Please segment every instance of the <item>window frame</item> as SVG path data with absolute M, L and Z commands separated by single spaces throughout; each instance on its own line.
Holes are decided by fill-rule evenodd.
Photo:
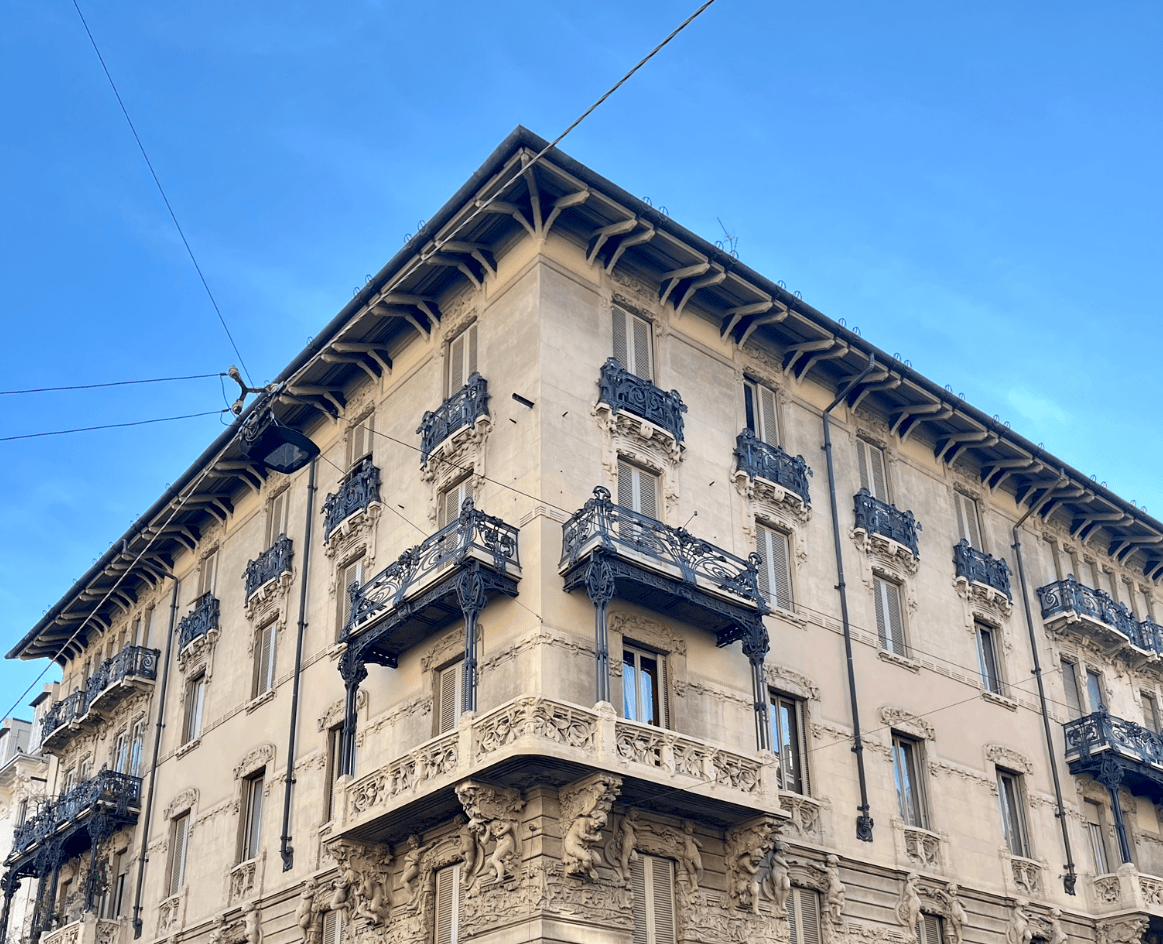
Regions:
M 272 497 L 267 504 L 266 536 L 265 548 L 270 549 L 287 531 L 289 518 L 290 488 L 284 488 Z
M 1086 694 L 1089 711 L 1093 713 L 1106 706 L 1107 701 L 1103 673 L 1087 664 L 1085 668 L 1086 686 Z
M 475 499 L 472 473 L 463 476 L 438 491 L 438 518 L 437 525 L 440 530 L 455 522 L 460 516 L 463 503 L 466 499 Z
M 1027 859 L 1032 858 L 1032 850 L 1025 812 L 1026 802 L 1023 774 L 1001 767 L 996 767 L 996 775 L 1003 837 L 1007 848 L 1012 855 Z
M 349 472 L 363 459 L 373 456 L 374 452 L 375 420 L 375 411 L 371 410 L 351 425 L 348 429 L 345 448 L 346 456 L 346 465 Z
M 997 638 L 998 628 L 979 619 L 975 621 L 974 630 L 980 681 L 984 691 L 1002 697 L 1006 696 L 1005 684 Z
M 894 782 L 896 790 L 899 815 L 905 826 L 927 830 L 931 829 L 924 776 L 924 742 L 919 739 L 893 730 L 892 735 L 892 755 Z
M 795 591 L 793 569 L 793 534 L 756 518 L 755 524 L 756 538 L 756 550 L 763 562 L 758 574 L 759 590 L 768 604 L 777 609 L 787 612 L 795 612 Z M 780 577 L 787 592 L 781 593 Z
M 1063 680 L 1065 705 L 1072 721 L 1080 718 L 1085 714 L 1079 681 L 1077 660 L 1066 656 L 1059 656 L 1059 662 Z
M 874 608 L 880 649 L 886 653 L 904 658 L 911 658 L 905 616 L 904 585 L 889 577 L 878 573 L 873 573 Z M 892 619 L 894 614 L 892 608 L 895 599 L 897 631 L 893 632 Z
M 615 488 L 616 496 L 616 503 L 620 506 L 657 521 L 661 521 L 662 476 L 659 472 L 629 460 L 620 455 L 617 459 Z M 652 483 L 649 490 L 643 487 L 646 482 Z M 646 500 L 649 491 L 649 502 Z M 628 498 L 629 502 L 622 500 Z
M 616 304 L 611 307 L 612 317 L 612 355 L 628 373 L 653 384 L 656 371 L 654 349 L 654 323 L 648 318 Z
M 786 911 L 790 930 L 789 944 L 820 944 L 821 940 L 822 895 L 817 890 L 793 885 L 788 896 Z M 805 915 L 811 915 L 811 922 L 805 920 Z M 810 924 L 811 934 L 807 933 Z
M 464 673 L 465 665 L 463 653 L 434 671 L 435 719 L 436 735 L 444 734 L 456 730 L 464 710 Z
M 207 672 L 203 669 L 191 677 L 187 683 L 184 704 L 182 731 L 182 745 L 190 744 L 200 738 L 204 719 L 207 684 Z
M 346 933 L 345 911 L 341 908 L 333 908 L 322 913 L 320 944 L 343 944 Z
M 633 926 L 633 939 L 648 944 L 676 944 L 675 862 L 671 859 L 652 855 L 639 851 L 636 859 L 631 862 L 630 885 L 634 892 L 632 908 Z M 669 913 L 659 910 L 660 902 L 665 905 Z M 662 888 L 658 887 L 661 878 Z
M 1107 838 L 1105 807 L 1101 802 L 1084 797 L 1083 804 L 1083 816 L 1092 861 L 1096 875 L 1110 874 L 1112 858 Z M 1094 814 L 1093 821 L 1090 814 L 1093 809 Z
M 983 553 L 986 552 L 984 531 L 980 511 L 980 506 L 976 498 L 958 490 L 954 489 L 954 501 L 958 532 L 960 539 L 968 541 L 970 547 Z
M 887 453 L 884 448 L 861 437 L 856 437 L 857 463 L 860 485 L 873 497 L 887 504 L 892 504 L 892 491 Z M 878 470 L 880 474 L 879 481 L 877 477 Z
M 268 621 L 254 631 L 254 661 L 252 679 L 252 699 L 260 697 L 274 691 L 276 678 L 278 623 L 277 618 Z
M 348 559 L 337 567 L 337 619 L 336 640 L 340 638 L 351 612 L 349 589 L 352 583 L 357 582 L 362 586 L 364 579 L 364 569 L 366 557 L 365 551 L 361 550 L 358 554 Z M 349 570 L 354 567 L 358 572 L 354 580 L 349 579 Z
M 458 862 L 434 871 L 434 880 L 435 892 L 433 896 L 433 939 L 436 944 L 458 944 L 459 939 L 465 891 L 462 880 L 462 864 Z M 443 914 L 441 909 L 446 909 L 447 933 L 441 934 L 444 930 L 441 925 Z
M 942 916 L 928 912 L 921 912 L 916 925 L 916 936 L 917 944 L 943 944 L 945 939 L 944 926 L 944 920 Z
M 474 373 L 478 373 L 479 354 L 477 322 L 473 322 L 448 341 L 445 350 L 446 354 L 444 375 L 445 397 L 450 398 L 466 386 Z M 460 372 L 454 372 L 453 367 L 459 362 Z
M 667 654 L 632 640 L 622 639 L 623 656 L 621 661 L 622 683 L 622 718 L 666 730 L 670 730 L 669 687 L 668 671 L 666 663 Z M 654 660 L 656 666 L 652 686 L 655 697 L 650 700 L 654 720 L 644 720 L 638 706 L 643 703 L 641 680 L 644 671 L 641 666 L 642 659 Z M 627 690 L 629 685 L 633 685 L 634 713 L 630 714 L 627 703 Z M 628 670 L 627 655 L 633 656 L 633 668 Z
M 265 766 L 245 776 L 242 782 L 241 810 L 239 828 L 238 862 L 244 862 L 257 857 L 262 851 L 262 820 L 266 774 Z
M 170 831 L 170 844 L 167 868 L 167 897 L 171 897 L 179 893 L 185 884 L 186 871 L 189 855 L 189 840 L 192 821 L 191 810 L 187 809 L 172 817 Z
M 218 569 L 219 548 L 214 548 L 206 554 L 201 563 L 199 570 L 199 599 L 207 595 L 215 595 L 216 581 Z
M 1140 690 L 1140 700 L 1144 716 L 1144 726 L 1156 733 L 1160 733 L 1160 718 L 1158 700 L 1154 693 L 1144 690 Z
M 780 445 L 780 425 L 778 411 L 779 393 L 773 388 L 751 378 L 745 376 L 743 383 L 744 405 L 744 428 L 750 431 L 758 441 L 777 447 Z
M 327 791 L 325 797 L 326 809 L 326 821 L 333 821 L 336 816 L 339 798 L 336 786 L 342 774 L 343 728 L 343 722 L 327 728 Z
M 779 786 L 782 790 L 810 797 L 810 779 L 808 770 L 804 720 L 805 710 L 804 699 L 783 693 L 773 688 L 768 692 L 769 710 L 769 721 L 772 749 L 780 760 Z M 784 745 L 791 751 L 793 769 L 789 778 L 788 766 L 784 761 Z M 791 723 L 786 732 L 781 712 L 785 712 Z

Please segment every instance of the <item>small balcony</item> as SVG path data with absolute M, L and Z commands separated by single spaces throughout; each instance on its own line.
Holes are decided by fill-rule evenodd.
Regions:
M 181 619 L 178 626 L 179 653 L 196 640 L 205 636 L 212 631 L 218 631 L 220 606 L 219 600 L 210 593 L 207 593 L 197 599 L 191 612 Z
M 437 410 L 425 412 L 417 432 L 421 437 L 421 465 L 426 464 L 434 449 L 459 429 L 474 427 L 479 417 L 489 417 L 487 382 L 480 374 L 474 372 L 464 387 L 448 397 Z
M 753 479 L 761 479 L 773 483 L 798 496 L 805 506 L 810 505 L 808 477 L 813 473 L 802 456 L 793 457 L 777 445 L 771 445 L 760 440 L 749 430 L 745 430 L 738 435 L 735 453 L 738 471 L 745 473 Z
M 919 558 L 918 532 L 922 530 L 911 511 L 902 512 L 890 504 L 874 497 L 864 487 L 854 497 L 855 530 L 866 532 L 869 536 L 878 535 L 892 541 L 911 552 L 915 560 Z
M 626 412 L 645 420 L 670 434 L 676 444 L 682 444 L 684 436 L 684 423 L 682 415 L 688 410 L 677 391 L 663 391 L 652 383 L 629 372 L 614 358 L 609 358 L 601 368 L 598 402 L 606 404 L 613 413 Z
M 366 511 L 371 504 L 380 502 L 380 470 L 372 463 L 371 456 L 366 456 L 356 464 L 341 483 L 337 492 L 328 494 L 324 502 L 322 512 L 324 519 L 324 543 L 328 542 L 333 532 L 347 519 L 359 511 Z
M 46 712 L 42 720 L 42 743 L 45 750 L 51 753 L 60 750 L 75 736 L 81 732 L 80 722 L 87 711 L 86 690 L 78 690 L 53 704 Z
M 87 687 L 87 712 L 108 712 L 137 692 L 151 689 L 156 681 L 160 650 L 130 645 L 114 656 L 104 661 L 89 680 Z
M 1055 631 L 1073 629 L 1090 639 L 1115 648 L 1125 647 L 1128 643 L 1150 656 L 1163 657 L 1163 629 L 1151 620 L 1137 621 L 1127 606 L 1115 600 L 1105 591 L 1092 589 L 1078 582 L 1071 574 L 1063 580 L 1054 582 L 1037 589 L 1041 607 L 1041 615 L 1048 630 Z
M 291 563 L 293 555 L 293 541 L 283 533 L 274 544 L 256 559 L 248 562 L 244 576 L 245 580 L 245 594 L 248 601 L 254 593 L 269 582 L 291 572 Z
M 1163 736 L 1140 725 L 1114 716 L 1104 709 L 1095 712 L 1064 724 L 1065 750 L 1070 772 L 1074 775 L 1089 775 L 1097 779 L 1101 773 L 1117 768 L 1122 774 L 1122 783 L 1135 794 L 1151 797 L 1155 803 L 1163 800 Z
M 962 539 L 954 548 L 955 577 L 964 579 L 971 583 L 977 583 L 991 588 L 1004 596 L 1012 602 L 1012 596 L 1009 579 L 1010 569 L 1005 561 L 971 547 L 967 540 Z
M 81 914 L 78 919 L 69 922 L 42 936 L 39 944 L 117 944 L 120 940 L 124 921 L 117 919 L 100 919 L 91 914 Z
M 612 502 L 610 491 L 599 486 L 590 500 L 563 525 L 563 554 L 559 566 L 567 592 L 585 586 L 592 562 L 599 559 L 610 568 L 618 596 L 718 633 L 720 646 L 740 638 L 743 627 L 754 624 L 769 609 L 758 587 L 758 555 L 743 559 L 680 528 L 676 528 Z
M 458 518 L 403 554 L 392 564 L 360 586 L 351 588 L 352 600 L 350 616 L 342 638 L 358 648 L 364 658 L 394 667 L 400 654 L 435 631 L 462 616 L 457 583 L 470 570 L 480 575 L 482 592 L 489 598 L 500 593 L 515 597 L 521 573 L 518 550 L 518 528 L 475 509 L 472 499 L 465 500 Z

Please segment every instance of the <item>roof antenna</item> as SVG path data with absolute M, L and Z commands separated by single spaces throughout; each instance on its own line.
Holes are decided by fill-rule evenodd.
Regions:
M 738 259 L 737 245 L 739 241 L 739 237 L 731 235 L 727 230 L 720 218 L 716 217 L 717 220 L 722 228 L 729 247 L 729 254 Z
M 231 412 L 237 417 L 242 413 L 246 396 L 253 393 L 261 393 L 265 392 L 266 388 L 258 388 L 247 386 L 242 379 L 239 370 L 235 365 L 231 365 L 226 375 L 236 381 L 240 387 L 240 395 L 230 407 Z

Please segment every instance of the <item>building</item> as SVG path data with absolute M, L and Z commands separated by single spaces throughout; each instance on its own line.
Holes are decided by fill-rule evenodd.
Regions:
M 8 655 L 58 661 L 64 678 L 43 723 L 43 751 L 54 759 L 53 801 L 21 827 L 4 867 L 5 917 L 16 886 L 34 889 L 29 944 L 112 944 L 132 940 L 259 944 L 389 942 L 910 942 L 960 944 L 1156 941 L 1163 927 L 1162 743 L 1158 712 L 1163 634 L 1157 622 L 1163 525 L 592 171 L 520 128 Z

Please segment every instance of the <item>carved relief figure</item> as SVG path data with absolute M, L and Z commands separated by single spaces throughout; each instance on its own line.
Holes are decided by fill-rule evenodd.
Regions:
M 224 944 L 224 939 L 226 931 L 226 920 L 224 914 L 219 914 L 214 917 L 212 927 L 208 939 L 210 944 Z
M 728 889 L 737 908 L 749 908 L 754 914 L 759 914 L 760 888 L 760 872 L 763 862 L 776 843 L 774 820 L 764 819 L 744 826 L 734 828 L 728 832 L 725 851 L 727 866 Z
M 493 869 L 496 881 L 501 882 L 506 878 L 509 857 L 516 851 L 518 841 L 516 821 L 499 819 L 492 822 L 489 827 L 488 832 L 495 841 L 494 851 L 487 861 L 486 866 Z
M 411 902 L 415 897 L 415 883 L 420 873 L 420 862 L 423 855 L 431 846 L 421 846 L 417 835 L 411 835 L 407 841 L 407 850 L 404 857 L 405 866 L 401 878 L 401 885 L 407 894 Z
M 489 786 L 473 781 L 465 781 L 456 787 L 455 791 L 468 817 L 468 825 L 474 829 L 479 829 L 485 839 L 492 839 L 495 843 L 493 851 L 481 868 L 492 869 L 496 881 L 503 881 L 508 874 L 512 858 L 516 857 L 519 863 L 518 816 L 525 803 L 516 789 Z
M 608 819 L 612 805 L 621 789 L 621 777 L 602 773 L 591 775 L 561 791 L 562 817 L 569 825 L 563 838 L 563 860 L 566 874 L 587 877 L 594 881 L 598 879 L 596 867 L 602 864 L 602 858 L 596 846 Z
M 787 903 L 790 896 L 791 886 L 789 871 L 789 865 L 786 858 L 787 844 L 781 840 L 776 842 L 772 852 L 771 867 L 767 881 L 767 890 L 769 895 L 775 903 L 777 916 L 785 916 L 787 912 Z M 843 890 L 841 885 L 841 895 Z
M 629 883 L 631 863 L 638 861 L 639 856 L 636 850 L 637 839 L 635 831 L 638 815 L 638 810 L 631 810 L 628 815 L 622 818 L 618 835 L 620 851 L 619 858 L 619 872 L 623 884 Z
M 387 918 L 391 903 L 387 872 L 391 857 L 385 847 L 372 844 L 367 845 L 344 840 L 329 844 L 329 850 L 340 866 L 340 874 L 336 881 L 330 904 L 331 910 L 343 910 L 346 919 L 363 918 L 374 926 L 380 926 Z
M 317 885 L 314 879 L 308 879 L 305 883 L 301 894 L 300 901 L 296 909 L 296 921 L 302 933 L 305 944 L 321 944 L 322 938 L 322 909 L 321 904 L 316 902 Z
M 907 876 L 896 910 L 898 921 L 909 931 L 912 936 L 916 936 L 921 913 L 921 902 L 919 894 L 919 877 L 917 873 L 911 871 Z M 1029 944 L 1028 940 L 1023 944 Z
M 691 881 L 692 887 L 701 884 L 704 872 L 701 852 L 702 844 L 694 835 L 692 822 L 684 820 L 681 851 L 680 862 Z
M 248 902 L 243 907 L 244 929 L 246 944 L 262 944 L 261 916 L 254 902 Z
M 461 827 L 459 833 L 459 849 L 462 859 L 462 881 L 466 888 L 471 887 L 478 867 L 483 859 L 482 838 L 480 826 L 466 820 Z
M 826 859 L 825 882 L 825 897 L 828 914 L 832 922 L 838 925 L 842 923 L 846 892 L 840 878 L 838 857 L 833 854 L 829 854 Z M 776 843 L 776 854 L 779 855 L 779 846 L 784 843 Z M 774 856 L 773 858 L 773 874 L 774 872 Z M 961 944 L 959 938 L 957 944 Z
M 1068 939 L 1066 934 L 1063 929 L 1061 922 L 1061 909 L 1057 907 L 1052 907 L 1050 913 L 1049 922 L 1049 944 L 1066 944 Z
M 964 926 L 967 921 L 967 914 L 959 895 L 959 886 L 955 883 L 950 883 L 944 895 L 947 903 L 948 913 L 945 932 L 946 944 L 962 944 Z
M 1028 915 L 1025 910 L 1028 906 L 1028 901 L 1019 897 L 1015 902 L 1009 925 L 1006 932 L 1006 938 L 1007 944 L 1030 944 L 1033 936 L 1033 932 Z

